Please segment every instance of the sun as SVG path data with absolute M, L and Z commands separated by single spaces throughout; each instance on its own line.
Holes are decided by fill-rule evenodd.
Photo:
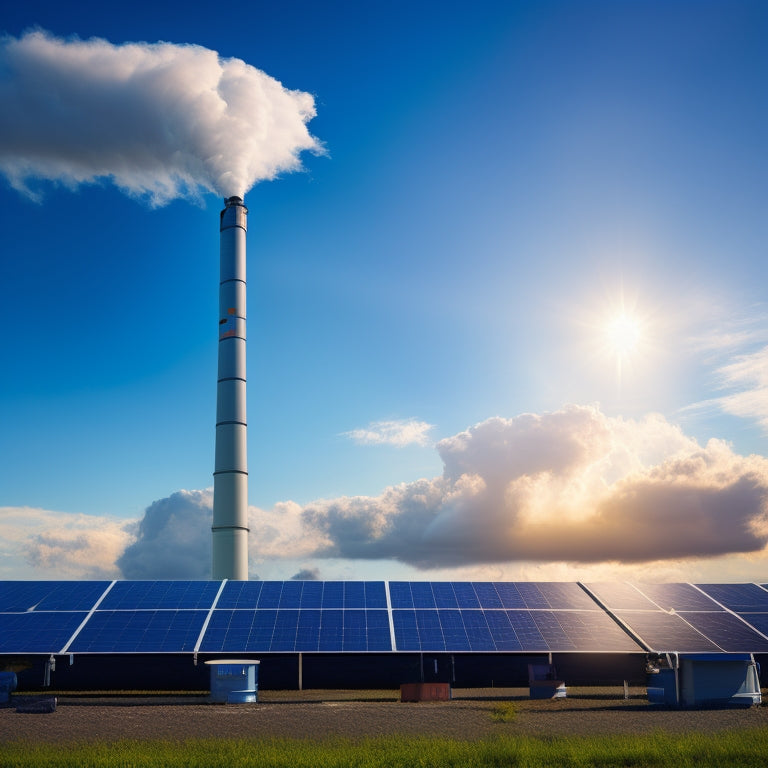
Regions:
M 612 316 L 606 321 L 604 329 L 604 342 L 610 353 L 620 359 L 625 359 L 631 356 L 638 348 L 642 340 L 642 329 L 639 317 L 622 312 Z

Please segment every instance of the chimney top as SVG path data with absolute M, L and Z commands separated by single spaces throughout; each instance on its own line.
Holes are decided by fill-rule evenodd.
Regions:
M 225 206 L 228 207 L 238 205 L 243 205 L 243 199 L 238 196 L 231 196 L 225 200 Z

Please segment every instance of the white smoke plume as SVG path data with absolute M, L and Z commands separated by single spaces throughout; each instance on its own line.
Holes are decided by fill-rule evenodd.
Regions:
M 148 197 L 155 206 L 177 197 L 196 197 L 204 190 L 223 196 L 244 195 L 255 183 L 301 167 L 300 153 L 305 150 L 322 153 L 322 145 L 309 133 L 306 123 L 316 115 L 312 95 L 284 88 L 281 83 L 240 59 L 221 59 L 216 52 L 196 45 L 178 45 L 165 42 L 113 44 L 102 39 L 60 39 L 37 29 L 17 38 L 6 36 L 0 40 L 0 169 L 14 188 L 34 197 L 27 181 L 37 177 L 72 185 L 108 178 L 127 193 Z

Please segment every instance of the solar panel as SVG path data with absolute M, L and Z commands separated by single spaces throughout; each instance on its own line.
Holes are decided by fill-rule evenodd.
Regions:
M 344 609 L 365 608 L 365 594 L 364 583 L 359 581 L 353 581 L 349 582 L 344 582 Z
M 482 651 L 486 652 L 597 651 L 633 652 L 641 649 L 609 616 L 600 611 L 533 610 L 475 609 L 466 610 L 438 609 L 393 610 L 393 618 L 397 649 L 401 651 Z
M 281 609 L 298 609 L 301 605 L 301 600 L 304 583 L 300 581 L 287 581 L 282 583 L 282 587 L 278 607 Z
M 515 609 L 519 608 L 542 609 L 572 609 L 597 610 L 598 606 L 576 583 L 542 582 L 538 583 L 522 582 L 518 583 L 502 582 L 402 582 L 394 581 L 389 583 L 390 596 L 393 609 L 432 609 L 436 608 L 483 609 Z
M 646 595 L 664 610 L 687 611 L 722 611 L 721 607 L 712 600 L 690 584 L 682 583 L 668 583 L 666 584 L 637 584 L 637 588 Z
M 303 587 L 300 606 L 303 609 L 318 609 L 322 607 L 323 586 L 323 582 L 319 581 L 308 581 L 303 583 Z
M 325 609 L 340 609 L 344 607 L 344 582 L 324 582 L 323 603 L 322 607 Z
M 41 611 L 89 611 L 109 586 L 109 581 L 80 582 L 76 581 L 9 581 L 0 583 L 0 612 L 22 612 L 34 610 Z
M 220 587 L 220 582 L 204 581 L 169 581 L 128 581 L 116 582 L 99 606 L 99 610 L 206 609 L 211 607 Z
M 427 582 L 412 582 L 410 585 L 414 608 L 421 609 L 435 608 L 436 605 L 431 583 Z
M 365 582 L 365 607 L 369 609 L 387 609 L 387 603 L 385 586 L 383 581 L 377 581 L 373 582 Z
M 217 608 L 244 609 L 257 609 L 259 598 L 264 582 L 260 581 L 229 581 L 225 584 L 217 603 Z
M 743 583 L 745 584 L 701 584 L 697 585 L 706 593 L 723 605 L 736 613 L 768 611 L 768 592 L 755 584 Z
M 652 601 L 631 584 L 623 582 L 601 582 L 597 583 L 589 583 L 585 585 L 607 608 L 621 610 L 653 610 L 659 608 Z
M 768 613 L 744 613 L 739 616 L 746 621 L 759 632 L 764 635 L 768 636 Z
M 768 652 L 768 640 L 759 635 L 736 615 L 722 611 L 720 612 L 688 612 L 678 614 L 726 652 L 743 652 L 764 653 Z
M 661 652 L 719 652 L 718 647 L 675 614 L 670 614 L 658 611 L 615 611 L 615 615 L 623 621 L 652 651 Z
M 409 582 L 397 581 L 391 581 L 388 586 L 391 604 L 392 608 L 401 609 L 409 609 L 414 607 L 413 599 Z
M 512 609 L 525 608 L 526 604 L 517 587 L 512 583 L 496 582 L 495 586 L 503 607 L 507 609 Z
M 0 613 L 0 654 L 54 654 L 60 652 L 88 614 L 84 612 L 67 611 L 65 612 L 31 611 L 22 613 Z
M 99 611 L 93 614 L 67 650 L 73 653 L 180 653 L 193 651 L 207 614 L 205 610 L 139 610 Z
M 450 582 L 432 582 L 432 589 L 434 596 L 436 608 L 451 609 L 458 608 L 458 603 L 453 586 Z
M 457 606 L 462 609 L 480 608 L 481 606 L 474 588 L 472 584 L 468 582 L 453 582 L 452 584 L 457 601 Z
M 483 582 L 474 582 L 472 585 L 482 608 L 485 609 L 500 609 L 504 607 L 500 597 L 493 583 Z
M 262 609 L 257 611 L 247 610 L 215 609 L 199 647 L 200 652 L 281 652 L 322 651 L 326 652 L 392 650 L 387 612 L 383 610 L 349 609 Z

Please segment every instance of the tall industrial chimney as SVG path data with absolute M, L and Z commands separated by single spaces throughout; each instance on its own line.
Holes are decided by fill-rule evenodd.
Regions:
M 247 209 L 240 197 L 229 197 L 220 215 L 220 265 L 218 375 L 212 539 L 212 579 L 248 580 L 248 524 L 247 515 L 248 493 L 246 396 L 246 249 Z

